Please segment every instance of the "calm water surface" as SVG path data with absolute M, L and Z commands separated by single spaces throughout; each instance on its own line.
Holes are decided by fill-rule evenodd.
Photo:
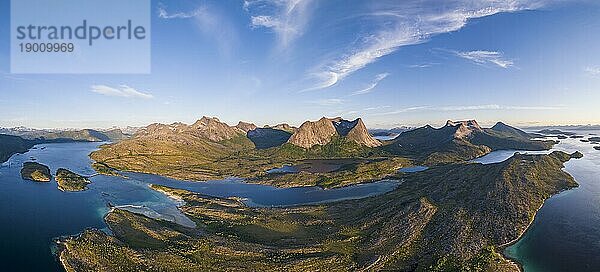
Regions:
M 520 263 L 526 272 L 593 271 L 600 271 L 600 151 L 593 149 L 593 144 L 582 142 L 578 139 L 570 138 L 562 140 L 554 149 L 570 153 L 576 151 L 582 152 L 585 156 L 580 159 L 573 159 L 566 163 L 564 170 L 573 176 L 579 184 L 578 188 L 561 193 L 550 198 L 538 212 L 532 225 L 520 240 L 506 250 L 506 254 Z M 485 163 L 492 163 L 502 161 L 511 156 L 514 151 L 498 151 L 474 161 Z M 576 132 L 580 135 L 588 136 L 600 133 L 596 131 Z
M 360 198 L 384 193 L 393 189 L 399 184 L 395 181 L 384 181 L 329 190 L 312 187 L 292 188 L 277 188 L 263 185 L 247 184 L 238 179 L 203 182 L 180 181 L 153 175 L 133 173 L 125 173 L 130 179 L 107 176 L 93 176 L 87 190 L 82 192 L 60 192 L 54 180 L 48 183 L 38 183 L 22 180 L 19 173 L 21 164 L 32 159 L 49 166 L 53 173 L 60 167 L 67 168 L 79 174 L 88 175 L 94 174 L 88 154 L 102 143 L 61 143 L 40 145 L 24 154 L 17 154 L 0 167 L 0 239 L 0 261 L 3 271 L 61 271 L 62 269 L 51 253 L 52 239 L 59 236 L 76 234 L 90 227 L 102 229 L 107 228 L 102 218 L 108 211 L 109 204 L 186 225 L 194 224 L 176 208 L 181 203 L 149 188 L 148 184 L 157 184 L 184 189 L 219 197 L 239 197 L 244 199 L 249 206 L 286 206 L 327 202 L 336 200 Z

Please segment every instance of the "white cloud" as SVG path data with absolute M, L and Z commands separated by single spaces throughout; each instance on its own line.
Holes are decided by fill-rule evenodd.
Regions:
M 376 75 L 375 79 L 367 86 L 367 87 L 357 91 L 353 92 L 352 95 L 358 95 L 370 93 L 379 83 L 379 82 L 385 78 L 390 74 L 388 73 L 383 73 Z
M 363 68 L 379 59 L 395 52 L 401 47 L 425 42 L 431 37 L 439 34 L 451 32 L 461 29 L 470 19 L 488 16 L 503 12 L 511 12 L 537 8 L 552 0 L 514 0 L 504 1 L 494 0 L 482 1 L 462 0 L 448 1 L 441 6 L 437 0 L 407 0 L 403 1 L 377 1 L 373 3 L 373 12 L 366 16 L 378 25 L 371 32 L 358 38 L 356 42 L 348 46 L 346 52 L 333 59 L 326 61 L 312 70 L 310 74 L 314 80 L 322 80 L 307 89 L 318 89 L 330 87 L 354 72 Z M 495 65 L 510 65 L 507 63 L 499 62 Z
M 312 0 L 244 0 L 244 9 L 251 14 L 251 26 L 254 28 L 263 27 L 272 29 L 276 34 L 279 41 L 279 45 L 283 48 L 287 47 L 293 41 L 304 34 L 305 29 L 309 21 L 311 13 L 311 4 Z
M 126 85 L 121 85 L 117 88 L 110 87 L 105 85 L 92 85 L 91 90 L 92 92 L 108 96 L 123 97 L 130 98 L 134 98 L 151 99 L 155 97 L 151 94 L 146 92 L 139 91 L 133 88 Z
M 332 98 L 328 99 L 321 99 L 313 101 L 310 101 L 310 103 L 315 104 L 321 106 L 328 106 L 339 105 L 343 104 L 344 100 L 335 98 Z
M 453 52 L 458 56 L 465 59 L 469 60 L 475 63 L 480 65 L 493 64 L 505 69 L 513 66 L 514 64 L 513 60 L 504 59 L 502 52 L 491 51 L 475 50 L 477 51 L 459 52 Z
M 587 75 L 589 76 L 596 77 L 600 77 L 600 67 L 595 67 L 589 66 L 591 67 L 586 67 L 584 70 Z

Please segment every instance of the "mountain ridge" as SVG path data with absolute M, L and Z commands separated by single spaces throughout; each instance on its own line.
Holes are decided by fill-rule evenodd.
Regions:
M 352 121 L 345 120 L 340 117 L 330 118 L 323 117 L 317 121 L 305 121 L 291 137 L 288 141 L 288 143 L 307 149 L 309 149 L 316 145 L 324 146 L 332 141 L 334 136 L 344 137 L 355 143 L 369 147 L 377 147 L 381 145 L 379 141 L 373 138 L 368 132 L 361 118 L 358 118 Z

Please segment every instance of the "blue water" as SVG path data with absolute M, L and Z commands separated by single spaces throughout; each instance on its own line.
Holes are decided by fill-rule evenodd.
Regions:
M 399 169 L 398 171 L 402 173 L 412 173 L 424 171 L 430 168 L 426 167 L 427 166 L 414 166 L 412 167 L 407 167 Z
M 177 208 L 179 202 L 149 188 L 151 183 L 189 190 L 213 196 L 226 197 L 234 196 L 246 199 L 247 204 L 253 206 L 281 206 L 319 203 L 345 199 L 355 199 L 384 193 L 393 189 L 399 184 L 395 181 L 384 181 L 329 190 L 312 187 L 292 188 L 275 188 L 270 186 L 245 183 L 238 179 L 231 179 L 219 181 L 199 182 L 180 181 L 153 175 L 134 173 L 125 173 L 129 178 L 106 176 L 93 176 L 87 190 L 82 192 L 63 192 L 58 190 L 56 182 L 40 183 L 22 180 L 19 173 L 21 164 L 34 158 L 39 162 L 49 166 L 53 173 L 60 167 L 67 168 L 79 174 L 88 175 L 94 174 L 88 154 L 102 143 L 58 143 L 40 145 L 26 153 L 15 155 L 0 167 L 0 247 L 0 261 L 3 271 L 63 271 L 50 251 L 52 239 L 59 236 L 76 234 L 87 228 L 107 228 L 102 218 L 109 211 L 108 204 L 142 210 L 145 214 L 153 214 L 185 225 L 190 222 Z
M 573 176 L 579 184 L 578 188 L 563 192 L 548 199 L 537 213 L 533 223 L 519 241 L 506 249 L 505 253 L 521 264 L 526 272 L 547 272 L 572 271 L 585 272 L 600 271 L 600 151 L 593 149 L 593 144 L 582 142 L 578 139 L 567 138 L 562 140 L 553 149 L 571 153 L 575 151 L 581 151 L 585 156 L 580 159 L 573 159 L 566 163 L 564 170 Z M 493 163 L 503 161 L 511 156 L 514 151 L 496 151 L 477 160 L 483 163 Z M 585 135 L 595 134 L 599 132 L 592 131 L 588 132 L 578 132 L 578 134 Z
M 499 151 L 494 151 L 483 156 L 475 159 L 471 160 L 471 162 L 478 163 L 487 164 L 499 162 L 503 161 L 511 157 L 516 153 L 525 154 L 548 154 L 552 151 L 541 151 L 507 150 L 497 150 Z
M 297 168 L 297 167 L 289 165 L 285 165 L 281 167 L 268 170 L 267 169 L 267 173 L 272 174 L 282 174 L 293 173 L 297 173 L 301 171 Z

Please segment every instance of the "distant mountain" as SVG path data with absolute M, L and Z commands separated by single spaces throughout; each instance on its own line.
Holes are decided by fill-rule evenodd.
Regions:
M 536 132 L 541 134 L 548 135 L 563 135 L 572 136 L 577 134 L 573 132 L 564 131 L 557 129 L 543 129 Z
M 370 136 L 364 124 L 360 118 L 353 121 L 345 120 L 341 118 L 334 118 L 330 119 L 324 117 L 317 121 L 305 121 L 290 138 L 287 142 L 293 145 L 308 149 L 316 145 L 320 145 L 321 146 L 329 144 L 333 140 L 335 136 L 341 137 L 363 146 L 372 147 L 376 147 L 382 144 L 378 141 Z
M 369 133 L 374 137 L 381 137 L 396 136 L 403 132 L 413 129 L 414 128 L 403 126 L 401 127 L 396 127 L 389 129 L 369 129 Z
M 285 123 L 284 123 L 273 126 L 265 125 L 265 128 L 271 128 L 286 131 L 292 133 L 296 132 L 298 128 Z
M 522 130 L 513 127 L 506 124 L 502 122 L 498 122 L 490 129 L 498 132 L 502 132 L 510 134 L 524 138 L 530 138 L 534 135 L 532 135 Z
M 203 138 L 215 142 L 232 139 L 233 138 L 245 134 L 242 130 L 222 122 L 217 117 L 208 117 L 204 116 L 191 125 L 187 125 L 179 122 L 170 124 L 169 125 L 157 123 L 139 129 L 134 136 L 136 138 L 147 136 L 158 138 L 169 136 L 182 135 L 190 135 L 199 138 Z
M 279 129 L 275 128 L 258 128 L 251 130 L 247 132 L 247 137 L 253 142 L 257 149 L 263 149 L 280 146 L 286 143 L 292 135 L 292 133 L 286 130 Z
M 129 137 L 129 135 L 123 133 L 120 129 L 96 130 L 92 129 L 72 130 L 59 130 L 33 129 L 21 127 L 17 127 L 13 128 L 4 128 L 0 129 L 0 133 L 22 137 L 22 138 L 32 140 L 39 140 L 49 142 L 87 141 L 91 142 L 106 141 L 117 141 L 125 139 Z
M 516 128 L 509 126 L 503 123 L 497 123 L 494 127 L 487 129 L 480 126 L 475 120 L 459 121 L 454 121 L 448 120 L 446 125 L 440 128 L 434 128 L 429 125 L 402 133 L 384 148 L 392 153 L 410 156 L 420 159 L 429 164 L 443 163 L 464 160 L 469 160 L 484 155 L 492 150 L 511 149 L 543 150 L 551 147 L 554 142 L 548 141 L 535 141 L 531 140 L 532 136 L 525 132 Z
M 257 128 L 257 126 L 251 123 L 247 123 L 242 121 L 239 121 L 239 122 L 235 127 L 241 130 L 246 133 L 249 131 L 253 130 Z
M 123 140 L 127 139 L 131 137 L 129 134 L 124 133 L 121 129 L 115 128 L 112 129 L 104 130 L 99 131 L 103 134 L 107 137 L 108 137 L 109 140 L 114 142 Z

